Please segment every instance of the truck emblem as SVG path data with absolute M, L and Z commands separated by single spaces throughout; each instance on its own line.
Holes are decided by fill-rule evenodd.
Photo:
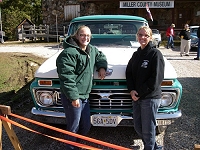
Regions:
M 107 98 L 111 95 L 113 94 L 111 93 L 99 93 L 97 94 L 101 96 L 101 98 Z
M 113 71 L 113 69 L 107 69 L 106 74 L 106 76 L 111 76 Z
M 112 96 L 112 93 L 100 93 L 99 95 L 102 97 L 98 99 L 101 101 L 105 101 L 109 100 L 110 102 L 110 98 L 109 98 L 111 94 Z

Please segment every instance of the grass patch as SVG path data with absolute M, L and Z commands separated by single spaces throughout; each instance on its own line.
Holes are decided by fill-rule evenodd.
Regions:
M 0 104 L 2 105 L 6 105 L 10 106 L 14 108 L 18 108 L 27 103 L 30 103 L 31 99 L 30 94 L 29 87 L 34 77 L 35 72 L 38 68 L 46 59 L 47 58 L 42 58 L 31 54 L 23 53 L 0 53 L 0 71 L 1 69 L 0 76 Z

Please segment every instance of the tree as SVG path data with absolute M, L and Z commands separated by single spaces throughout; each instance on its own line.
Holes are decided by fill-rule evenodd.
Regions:
M 31 20 L 34 24 L 38 25 L 42 23 L 41 12 L 41 0 L 3 0 L 0 4 L 2 12 L 2 17 L 3 31 L 5 31 L 6 35 L 12 40 L 16 39 L 16 28 L 23 20 L 27 18 L 27 19 Z

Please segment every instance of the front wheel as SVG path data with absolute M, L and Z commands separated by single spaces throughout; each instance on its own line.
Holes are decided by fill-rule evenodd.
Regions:
M 3 44 L 4 43 L 4 39 L 2 38 L 0 38 L 0 42 Z

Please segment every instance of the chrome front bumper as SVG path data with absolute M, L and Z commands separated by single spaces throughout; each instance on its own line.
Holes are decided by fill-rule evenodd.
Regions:
M 32 114 L 42 116 L 52 117 L 59 118 L 65 118 L 65 114 L 63 112 L 59 112 L 47 110 L 38 109 L 37 110 L 34 106 L 31 111 Z
M 46 110 L 39 110 L 34 107 L 33 107 L 31 111 L 32 114 L 37 115 L 34 117 L 38 120 L 37 118 L 43 122 L 55 123 L 62 122 L 64 119 L 64 123 L 65 125 L 65 114 L 62 112 L 58 112 Z M 156 117 L 158 126 L 159 125 L 170 125 L 174 119 L 178 118 L 182 116 L 181 110 L 171 113 L 158 113 Z M 122 120 L 121 121 L 119 124 L 119 126 L 131 126 L 129 125 L 133 123 L 132 122 L 133 118 L 129 116 L 120 116 Z M 53 121 L 55 120 L 61 120 L 59 121 Z M 59 123 L 59 124 L 63 124 L 63 123 Z M 112 115 L 111 113 L 110 115 Z

